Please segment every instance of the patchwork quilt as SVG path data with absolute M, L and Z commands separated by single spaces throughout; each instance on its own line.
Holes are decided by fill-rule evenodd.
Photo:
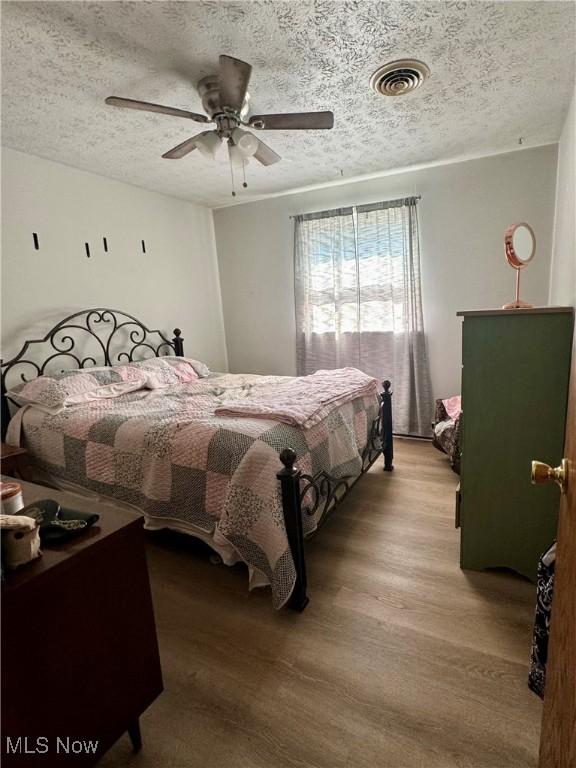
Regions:
M 221 404 L 257 398 L 260 387 L 268 393 L 271 387 L 285 383 L 288 377 L 214 374 L 205 378 L 160 389 L 129 392 L 118 397 L 70 406 L 55 415 L 27 405 L 20 409 L 9 425 L 8 443 L 25 445 L 35 464 L 53 476 L 136 506 L 156 528 L 159 521 L 169 528 L 184 523 L 203 534 L 206 540 L 225 541 L 259 577 L 258 582 L 271 584 L 274 607 L 280 608 L 289 598 L 295 583 L 295 570 L 285 530 L 277 472 L 282 468 L 277 454 L 285 447 L 291 447 L 297 452 L 299 469 L 311 476 L 323 470 L 338 478 L 354 478 L 361 473 L 361 455 L 378 412 L 377 394 L 364 395 L 334 407 L 322 420 L 307 430 L 269 419 L 215 415 Z M 314 529 L 317 521 L 306 514 L 304 524 L 306 533 Z
M 272 419 L 304 428 L 310 428 L 327 416 L 333 407 L 361 396 L 377 395 L 378 389 L 377 380 L 354 368 L 347 367 L 334 370 L 319 370 L 312 374 L 295 378 L 287 377 L 280 383 L 276 382 L 267 389 L 261 385 L 251 390 L 250 397 L 234 398 L 215 409 L 216 415 L 233 416 L 250 416 Z

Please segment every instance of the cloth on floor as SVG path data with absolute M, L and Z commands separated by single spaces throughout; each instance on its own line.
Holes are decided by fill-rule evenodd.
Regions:
M 529 688 L 541 698 L 544 699 L 546 672 L 551 614 L 554 586 L 556 542 L 554 542 L 550 548 L 543 554 L 538 564 L 537 583 L 537 599 L 533 635 L 531 659 L 528 683 Z
M 432 442 L 435 447 L 448 455 L 452 469 L 458 474 L 460 473 L 460 443 L 461 421 L 461 399 L 459 395 L 445 400 L 440 399 L 436 400 L 435 419 L 433 430 L 433 437 Z

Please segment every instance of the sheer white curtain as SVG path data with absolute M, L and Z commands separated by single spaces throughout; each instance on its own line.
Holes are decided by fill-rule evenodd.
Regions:
M 429 435 L 431 430 L 432 398 L 421 305 L 420 262 L 416 197 L 297 216 L 295 227 L 295 282 L 298 374 L 303 376 L 318 369 L 354 366 L 380 379 L 388 378 L 392 381 L 394 394 L 394 431 L 402 434 Z

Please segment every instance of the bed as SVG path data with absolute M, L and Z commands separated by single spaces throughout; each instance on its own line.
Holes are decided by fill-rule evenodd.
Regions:
M 147 529 L 169 528 L 204 539 L 228 565 L 242 560 L 248 567 L 251 587 L 270 584 L 275 609 L 286 605 L 301 612 L 308 603 L 304 541 L 320 528 L 357 480 L 384 453 L 384 470 L 391 471 L 393 458 L 390 382 L 380 394 L 357 372 L 319 372 L 324 383 L 316 411 L 307 395 L 313 383 L 316 390 L 321 379 L 210 373 L 197 362 L 185 357 L 182 334 L 177 328 L 172 339 L 122 311 L 100 308 L 81 311 L 64 319 L 40 339 L 26 341 L 17 355 L 2 365 L 2 436 L 9 444 L 26 446 L 32 465 L 57 486 L 63 484 L 134 505 L 144 516 Z M 22 393 L 51 381 L 65 382 L 68 394 L 88 380 L 95 380 L 107 394 L 86 400 L 76 394 L 64 408 L 49 408 L 21 398 Z M 314 417 L 298 422 L 299 409 Z M 356 377 L 357 388 L 346 392 L 347 385 Z M 326 391 L 327 381 L 334 387 L 333 397 Z M 159 370 L 168 377 L 157 384 Z

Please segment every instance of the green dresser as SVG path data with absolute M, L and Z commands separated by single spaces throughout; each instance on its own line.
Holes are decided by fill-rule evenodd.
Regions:
M 461 568 L 477 570 L 493 567 L 507 567 L 535 581 L 539 557 L 555 538 L 560 493 L 554 483 L 535 487 L 530 480 L 532 458 L 557 467 L 563 455 L 563 449 L 574 317 L 574 308 L 548 307 L 523 310 L 487 310 L 458 312 L 463 318 L 461 478 L 457 516 L 461 530 Z

